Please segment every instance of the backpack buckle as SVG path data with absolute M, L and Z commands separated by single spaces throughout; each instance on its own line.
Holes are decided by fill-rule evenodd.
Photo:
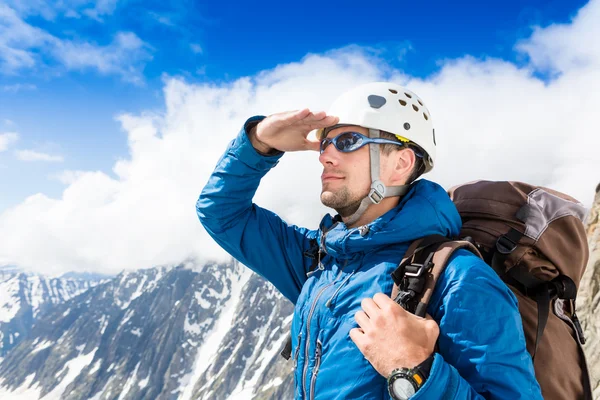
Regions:
M 503 235 L 497 238 L 499 239 L 496 242 L 496 248 L 498 252 L 504 255 L 507 255 L 513 252 L 517 246 L 517 244 L 507 237 L 508 236 Z
M 426 272 L 429 272 L 434 265 L 435 264 L 431 261 L 433 257 L 434 253 L 433 252 L 429 254 L 424 263 L 421 264 L 415 263 L 410 264 L 405 267 L 404 277 L 419 278 Z

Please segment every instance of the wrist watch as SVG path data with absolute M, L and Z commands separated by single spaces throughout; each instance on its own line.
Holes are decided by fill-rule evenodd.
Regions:
M 430 357 L 414 368 L 401 368 L 393 370 L 389 377 L 387 378 L 389 394 L 393 400 L 407 400 L 417 392 L 425 383 L 429 375 L 434 359 L 433 353 Z

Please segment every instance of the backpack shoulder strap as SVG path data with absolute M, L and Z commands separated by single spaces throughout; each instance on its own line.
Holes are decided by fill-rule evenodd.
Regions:
M 436 284 L 439 278 L 443 273 L 447 265 L 449 260 L 456 250 L 465 249 L 473 253 L 480 258 L 482 258 L 480 253 L 473 243 L 466 240 L 461 240 L 459 241 L 451 241 L 442 243 L 434 253 L 432 259 L 434 265 L 431 272 L 431 277 L 426 284 L 421 302 L 428 304 Z
M 481 258 L 481 255 L 473 243 L 467 240 L 451 240 L 439 235 L 424 237 L 412 243 L 399 266 L 391 275 L 395 282 L 391 297 L 406 310 L 419 316 L 424 317 L 436 283 L 444 271 L 449 259 L 455 251 L 465 248 Z

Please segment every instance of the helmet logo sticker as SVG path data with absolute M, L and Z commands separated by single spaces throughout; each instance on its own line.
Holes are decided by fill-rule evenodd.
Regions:
M 369 95 L 368 98 L 369 105 L 373 108 L 378 109 L 382 107 L 386 103 L 386 99 L 384 97 L 376 95 Z

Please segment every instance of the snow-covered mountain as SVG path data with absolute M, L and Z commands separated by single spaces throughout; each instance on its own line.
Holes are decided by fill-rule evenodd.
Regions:
M 14 267 L 1 267 L 0 272 L 0 359 L 4 357 L 6 353 L 16 346 L 23 337 L 27 336 L 35 320 L 44 310 L 66 301 L 84 292 L 99 282 L 101 278 L 97 276 L 80 277 L 73 275 L 50 279 L 35 274 L 25 273 Z
M 226 265 L 208 265 L 198 272 L 181 266 L 170 269 L 158 268 L 122 274 L 114 279 L 96 286 L 40 315 L 28 336 L 11 351 L 0 365 L 0 399 L 122 399 L 219 399 L 286 398 L 288 393 L 292 393 L 291 368 L 279 355 L 291 321 L 292 306 L 269 284 L 237 263 L 232 262 Z

